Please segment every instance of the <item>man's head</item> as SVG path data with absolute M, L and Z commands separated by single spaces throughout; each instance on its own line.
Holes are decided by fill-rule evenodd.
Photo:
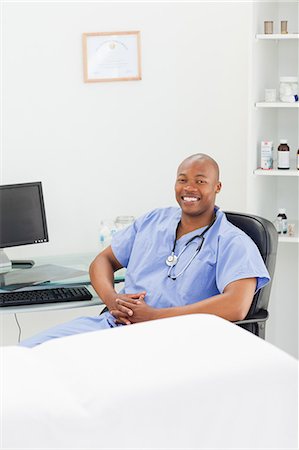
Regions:
M 220 192 L 221 188 L 221 183 L 219 180 L 219 167 L 215 160 L 206 154 L 199 153 L 190 156 L 181 163 L 178 168 L 175 186 L 176 199 L 182 210 L 182 214 L 189 217 L 196 217 L 211 218 L 214 210 L 216 194 Z

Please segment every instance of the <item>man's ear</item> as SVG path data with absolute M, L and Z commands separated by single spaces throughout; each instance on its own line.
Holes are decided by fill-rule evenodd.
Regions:
M 222 185 L 220 181 L 218 183 L 217 181 L 216 190 L 216 194 L 217 194 L 221 191 Z

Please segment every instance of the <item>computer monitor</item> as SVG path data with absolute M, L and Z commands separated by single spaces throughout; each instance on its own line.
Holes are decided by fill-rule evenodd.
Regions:
M 0 267 L 1 271 L 15 266 L 24 267 L 34 265 L 34 261 L 10 261 L 3 249 L 9 247 L 48 242 L 48 234 L 41 182 L 30 182 L 32 183 L 13 184 L 0 186 Z

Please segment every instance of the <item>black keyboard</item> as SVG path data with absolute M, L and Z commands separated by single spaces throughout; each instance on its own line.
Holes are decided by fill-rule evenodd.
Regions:
M 91 300 L 92 296 L 88 289 L 84 287 L 58 287 L 46 289 L 42 289 L 23 291 L 19 291 L 0 293 L 0 307 L 7 306 L 35 305 L 37 304 L 54 303 L 78 301 Z

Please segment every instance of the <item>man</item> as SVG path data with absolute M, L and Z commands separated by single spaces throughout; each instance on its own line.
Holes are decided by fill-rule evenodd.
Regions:
M 112 244 L 97 256 L 90 267 L 90 276 L 92 284 L 99 296 L 107 306 L 109 311 L 97 317 L 81 318 L 55 328 L 21 343 L 29 348 L 52 338 L 73 334 L 185 314 L 202 313 L 214 314 L 231 321 L 241 320 L 247 315 L 255 292 L 269 282 L 269 276 L 257 247 L 247 235 L 227 221 L 225 214 L 215 207 L 215 199 L 221 188 L 218 164 L 206 154 L 195 154 L 184 160 L 179 166 L 175 186 L 175 193 L 179 208 L 172 207 L 154 210 L 137 219 L 132 225 L 116 234 L 112 240 Z M 121 293 L 117 293 L 114 288 L 114 272 L 123 267 L 127 268 L 125 286 Z

